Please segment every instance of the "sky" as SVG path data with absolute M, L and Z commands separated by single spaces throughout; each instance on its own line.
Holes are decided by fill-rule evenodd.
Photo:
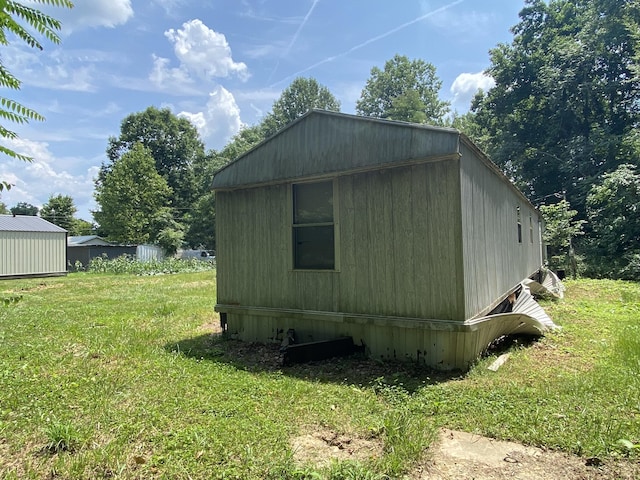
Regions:
M 328 88 L 341 103 L 341 111 L 355 114 L 355 105 L 373 67 L 382 68 L 396 53 L 433 64 L 442 83 L 440 98 L 451 102 L 452 110 L 465 113 L 477 88 L 490 89 L 493 80 L 482 72 L 490 66 L 489 49 L 512 40 L 510 28 L 518 22 L 518 13 L 524 6 L 524 0 L 212 0 L 74 0 L 75 8 L 46 7 L 46 12 L 62 22 L 60 45 L 43 40 L 44 51 L 32 49 L 14 38 L 0 48 L 0 62 L 23 83 L 20 91 L 5 90 L 0 95 L 17 101 L 43 115 L 47 120 L 23 125 L 2 124 L 19 134 L 17 140 L 2 139 L 2 144 L 35 159 L 30 164 L 0 156 L 0 179 L 13 184 L 12 190 L 0 192 L 0 200 L 9 208 L 22 201 L 40 207 L 55 195 L 70 195 L 78 210 L 76 217 L 93 222 L 91 211 L 98 209 L 93 197 L 94 180 L 103 161 L 109 137 L 118 137 L 122 120 L 130 114 L 143 111 L 148 107 L 166 108 L 194 123 L 207 149 L 221 149 L 240 128 L 258 123 L 296 76 L 312 77 Z

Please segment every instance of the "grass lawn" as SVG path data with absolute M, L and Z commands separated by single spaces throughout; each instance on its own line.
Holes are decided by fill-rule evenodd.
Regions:
M 0 291 L 0 478 L 111 479 L 320 478 L 347 479 L 400 478 L 423 458 L 441 426 L 597 458 L 602 461 L 627 458 L 636 464 L 640 453 L 640 284 L 591 280 L 569 281 L 566 300 L 542 304 L 562 330 L 532 343 L 508 345 L 511 357 L 496 373 L 486 369 L 500 351 L 483 358 L 465 375 L 440 374 L 405 364 L 384 364 L 359 358 L 343 359 L 281 368 L 277 348 L 241 344 L 212 333 L 219 322 L 212 308 L 215 302 L 215 271 L 146 276 L 77 273 L 58 278 L 1 281 Z M 366 454 L 327 461 L 300 456 L 300 439 L 317 437 L 346 453 L 355 449 Z

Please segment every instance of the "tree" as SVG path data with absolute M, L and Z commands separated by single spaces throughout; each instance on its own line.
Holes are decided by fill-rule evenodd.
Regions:
M 167 211 L 172 191 L 167 182 L 156 170 L 154 160 L 149 150 L 139 142 L 114 162 L 109 170 L 104 172 L 103 178 L 97 186 L 94 195 L 100 209 L 92 213 L 100 226 L 100 230 L 112 241 L 141 244 L 156 240 L 158 233 L 154 228 L 154 220 Z
M 20 202 L 15 206 L 9 209 L 13 215 L 37 216 L 39 211 L 38 207 L 28 203 L 24 202 Z
M 585 221 L 575 219 L 578 212 L 570 208 L 570 203 L 563 199 L 555 204 L 543 205 L 539 208 L 545 221 L 544 240 L 547 246 L 550 259 L 550 267 L 555 270 L 560 269 L 569 270 L 572 276 L 576 277 L 578 272 L 575 252 L 574 251 L 574 239 L 579 236 L 584 234 L 583 227 Z
M 48 202 L 43 205 L 40 211 L 40 216 L 46 220 L 65 229 L 72 235 L 75 235 L 72 231 L 74 226 L 75 221 L 74 217 L 77 211 L 72 197 L 59 194 L 55 196 L 50 196 Z
M 90 222 L 82 219 L 78 219 L 74 218 L 72 225 L 70 228 L 69 233 L 70 236 L 76 236 L 91 235 L 95 234 L 96 230 L 96 226 Z
M 356 112 L 361 115 L 397 120 L 442 125 L 449 110 L 449 103 L 439 99 L 439 93 L 442 83 L 437 76 L 435 67 L 431 64 L 419 59 L 410 61 L 406 56 L 395 55 L 392 59 L 387 61 L 383 70 L 373 67 L 369 78 L 356 105 Z
M 212 191 L 203 195 L 194 205 L 188 225 L 189 225 L 186 237 L 188 246 L 192 248 L 202 248 L 206 250 L 216 250 L 215 220 L 216 213 L 215 206 L 215 193 Z
M 0 201 L 0 214 L 9 214 L 10 212 L 7 207 L 6 204 Z
M 327 87 L 321 85 L 313 78 L 308 78 L 298 77 L 286 88 L 272 106 L 272 112 L 266 116 L 262 123 L 263 133 L 264 138 L 269 137 L 288 124 L 312 109 L 323 109 L 333 111 L 340 111 L 340 103 L 332 94 Z
M 596 275 L 635 280 L 640 280 L 640 175 L 635 165 L 623 164 L 614 171 L 603 175 L 602 182 L 592 187 L 586 201 L 588 216 L 592 230 L 593 266 L 592 270 Z
M 230 162 L 234 160 L 254 147 L 266 138 L 264 125 L 260 124 L 253 126 L 242 128 L 220 152 L 211 152 L 211 158 L 215 171 Z
M 103 178 L 123 155 L 132 150 L 139 143 L 146 147 L 154 161 L 155 170 L 166 180 L 168 186 L 172 188 L 171 206 L 180 211 L 187 211 L 203 192 L 195 173 L 198 164 L 204 160 L 204 146 L 195 127 L 187 119 L 177 117 L 168 108 L 160 109 L 149 107 L 144 111 L 128 115 L 122 122 L 119 137 L 110 137 L 107 151 L 108 163 L 103 165 L 99 174 L 97 183 L 101 182 Z
M 638 60 L 640 53 L 640 5 L 638 1 L 598 0 L 527 0 L 525 8 L 520 12 L 520 21 L 512 30 L 514 37 L 511 44 L 502 44 L 491 50 L 491 65 L 486 73 L 494 78 L 496 85 L 473 104 L 476 119 L 491 139 L 486 145 L 493 160 L 503 168 L 509 176 L 517 179 L 523 191 L 533 197 L 539 197 L 563 190 L 581 218 L 585 217 L 585 200 L 591 186 L 601 175 L 637 158 L 635 147 L 630 139 L 640 121 L 640 77 L 638 73 Z
M 163 250 L 166 255 L 170 256 L 175 255 L 178 249 L 182 246 L 185 235 L 183 225 L 173 219 L 170 209 L 162 207 L 154 217 L 152 223 L 152 229 L 155 234 L 155 241 Z
M 9 45 L 8 33 L 13 35 L 33 49 L 43 50 L 43 46 L 30 30 L 34 30 L 52 42 L 57 44 L 61 41 L 58 35 L 61 25 L 59 21 L 32 7 L 13 0 L 3 0 L 0 4 L 0 45 Z M 0 96 L 0 119 L 20 124 L 26 123 L 32 120 L 43 121 L 45 117 L 19 103 L 4 96 Z M 0 86 L 18 91 L 21 87 L 21 82 L 4 65 L 0 57 Z M 33 158 L 17 153 L 4 145 L 0 145 L 0 152 L 10 157 L 25 161 L 31 161 Z M 32 0 L 38 3 L 70 8 L 74 5 L 68 0 Z M 17 134 L 0 124 L 0 137 L 7 139 L 17 139 Z M 0 180 L 0 191 L 12 187 L 8 182 Z M 26 25 L 20 24 L 22 20 Z

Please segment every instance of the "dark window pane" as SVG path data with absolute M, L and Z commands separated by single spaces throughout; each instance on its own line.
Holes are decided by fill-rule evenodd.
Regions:
M 293 191 L 294 213 L 294 224 L 317 223 L 322 223 L 333 222 L 333 185 L 332 181 L 303 184 L 293 184 Z
M 294 242 L 294 268 L 299 269 L 334 269 L 334 226 L 297 227 L 293 228 Z

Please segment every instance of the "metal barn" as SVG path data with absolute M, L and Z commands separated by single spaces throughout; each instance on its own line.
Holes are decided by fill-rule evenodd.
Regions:
M 60 276 L 66 274 L 66 257 L 67 231 L 39 217 L 33 216 L 26 216 L 0 215 L 0 279 L 30 277 Z
M 67 265 L 69 270 L 74 270 L 78 268 L 86 268 L 94 258 L 101 258 L 114 259 L 124 255 L 135 257 L 137 248 L 136 246 L 120 245 L 113 244 L 96 235 L 89 235 L 85 236 L 69 236 L 67 240 Z
M 502 335 L 517 332 L 540 334 L 554 325 L 529 296 L 527 283 L 541 284 L 540 272 L 545 258 L 540 214 L 503 174 L 467 137 L 454 129 L 389 121 L 323 111 L 311 111 L 218 172 L 213 181 L 216 198 L 218 312 L 229 333 L 247 341 L 281 341 L 291 328 L 301 343 L 349 336 L 372 357 L 409 359 L 441 369 L 466 369 L 491 342 Z

